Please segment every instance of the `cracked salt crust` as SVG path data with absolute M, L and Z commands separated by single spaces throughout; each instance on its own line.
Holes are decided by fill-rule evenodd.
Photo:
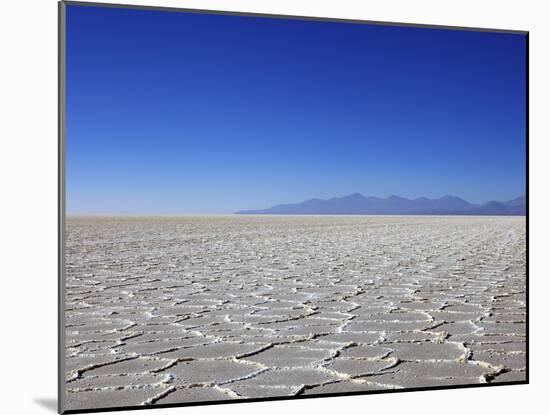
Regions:
M 238 216 L 228 217 L 132 218 L 69 218 L 67 227 L 66 288 L 66 387 L 67 409 L 100 408 L 343 392 L 525 380 L 526 286 L 525 218 L 513 217 L 365 217 L 358 216 L 298 217 Z

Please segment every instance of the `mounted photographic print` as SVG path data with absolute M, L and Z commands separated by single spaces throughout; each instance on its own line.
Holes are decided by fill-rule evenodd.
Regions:
M 527 280 L 527 32 L 70 2 L 61 2 L 60 9 L 60 217 L 59 411 L 63 413 L 342 395 L 528 383 Z

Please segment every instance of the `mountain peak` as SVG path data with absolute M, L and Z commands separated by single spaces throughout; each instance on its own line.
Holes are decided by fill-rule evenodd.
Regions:
M 442 197 L 441 196 L 440 200 L 461 200 L 461 201 L 465 199 L 462 199 L 456 196 L 450 195 L 446 195 Z

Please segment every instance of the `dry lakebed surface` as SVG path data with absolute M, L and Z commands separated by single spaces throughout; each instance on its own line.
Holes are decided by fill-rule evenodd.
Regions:
M 256 398 L 517 381 L 526 379 L 526 233 L 525 217 L 415 216 L 235 216 L 141 217 L 68 217 L 66 230 L 65 325 L 66 410 Z

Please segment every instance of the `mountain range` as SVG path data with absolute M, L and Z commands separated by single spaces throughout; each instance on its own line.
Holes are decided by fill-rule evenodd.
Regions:
M 386 198 L 381 198 L 354 193 L 347 196 L 324 199 L 315 198 L 299 203 L 278 205 L 265 209 L 240 211 L 235 214 L 274 214 L 305 215 L 309 214 L 372 215 L 380 214 L 385 215 L 526 215 L 526 199 L 524 195 L 505 202 L 490 201 L 481 205 L 471 203 L 458 197 L 449 195 L 436 199 L 422 197 L 411 199 L 393 195 Z

